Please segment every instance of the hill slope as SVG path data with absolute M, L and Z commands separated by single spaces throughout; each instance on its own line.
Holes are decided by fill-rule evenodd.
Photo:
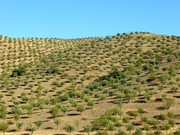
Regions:
M 86 133 L 82 129 L 92 129 L 93 133 L 108 132 L 108 134 L 112 134 L 125 132 L 129 133 L 130 127 L 129 125 L 133 125 L 131 133 L 141 132 L 154 134 L 161 131 L 165 133 L 166 129 L 168 133 L 173 132 L 179 132 L 178 128 L 180 121 L 180 110 L 179 106 L 180 100 L 179 82 L 180 78 L 179 72 L 180 66 L 180 53 L 179 49 L 180 41 L 180 37 L 172 36 L 164 36 L 146 33 L 132 33 L 128 34 L 118 34 L 115 36 L 103 38 L 88 38 L 69 40 L 58 39 L 24 38 L 14 39 L 0 36 L 0 80 L 0 123 L 7 122 L 9 126 L 7 130 L 19 133 L 34 129 L 55 134 L 63 130 L 67 130 L 66 125 L 72 125 L 76 132 Z M 21 122 L 23 127 L 18 126 Z M 57 130 L 56 125 L 59 125 Z

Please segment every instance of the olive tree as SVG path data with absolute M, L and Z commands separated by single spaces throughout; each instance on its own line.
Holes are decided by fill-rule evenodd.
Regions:
M 0 131 L 2 131 L 4 135 L 5 135 L 5 133 L 9 126 L 7 123 L 3 122 L 1 123 L 0 124 Z

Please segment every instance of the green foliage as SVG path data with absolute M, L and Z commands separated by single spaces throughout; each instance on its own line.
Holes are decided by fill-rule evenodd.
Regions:
M 153 119 L 149 121 L 149 124 L 155 127 L 157 126 L 158 122 L 157 120 Z
M 166 120 L 166 116 L 164 114 L 160 114 L 159 116 L 159 120 L 163 120 L 162 121 Z
M 4 96 L 1 92 L 0 94 L 0 98 L 1 100 Z
M 67 94 L 63 94 L 65 95 L 59 96 L 59 100 L 62 102 L 63 101 L 67 101 L 69 99 L 69 95 Z
M 2 131 L 5 135 L 5 133 L 9 126 L 7 123 L 3 122 L 1 123 L 0 124 L 0 131 Z
M 61 119 L 60 118 L 56 118 L 55 117 L 54 122 L 57 126 L 57 130 L 60 123 L 61 123 Z
M 16 125 L 16 127 L 20 130 L 22 127 L 24 123 L 22 122 L 17 122 Z
M 43 121 L 42 120 L 38 120 L 34 122 L 38 129 L 40 128 L 40 127 L 43 123 Z
M 161 129 L 156 129 L 153 134 L 156 135 L 161 135 L 162 133 Z
M 124 123 L 129 123 L 130 120 L 129 117 L 123 117 L 122 120 Z
M 95 134 L 98 135 L 107 135 L 109 134 L 105 131 L 99 131 Z
M 134 128 L 134 126 L 132 125 L 126 125 L 126 130 L 129 131 L 130 134 L 131 132 Z
M 64 128 L 64 130 L 70 134 L 71 134 L 71 131 L 72 133 L 75 129 L 73 126 L 68 124 L 68 126 L 67 124 Z
M 147 116 L 143 116 L 142 118 L 141 116 L 141 121 L 145 123 L 148 123 L 149 120 Z
M 166 98 L 168 99 L 166 99 L 165 108 L 168 109 L 173 105 L 175 104 L 175 100 L 173 99 Z
M 31 134 L 32 135 L 36 129 L 32 124 L 33 123 L 31 123 L 28 128 L 28 132 L 29 130 Z
M 133 116 L 136 118 L 139 114 L 137 111 L 131 111 L 133 112 L 129 112 L 131 113 L 128 115 Z
M 91 125 L 88 125 L 84 126 L 84 131 L 88 133 L 88 135 L 89 135 L 89 134 L 92 130 L 92 126 Z
M 89 100 L 87 104 L 87 105 L 91 107 L 91 110 L 92 108 L 95 104 L 94 102 L 95 101 Z
M 53 106 L 50 110 L 50 114 L 54 117 L 57 117 L 59 115 L 60 111 L 60 110 L 57 106 Z
M 170 79 L 170 75 L 166 73 L 161 75 L 160 74 L 159 80 L 163 83 L 168 80 Z
M 142 114 L 146 112 L 144 109 L 145 108 L 138 108 L 138 111 L 136 111 L 140 114 Z
M 152 98 L 153 94 L 153 92 L 149 90 L 148 89 L 144 95 L 145 99 L 148 101 Z
M 11 76 L 13 77 L 20 76 L 24 74 L 25 74 L 26 70 L 25 66 L 22 66 L 18 68 L 12 70 L 12 72 Z
M 85 111 L 85 107 L 83 105 L 79 105 L 78 107 L 77 105 L 77 111 L 81 113 L 84 111 Z
M 166 130 L 166 135 L 167 133 L 167 132 L 171 127 L 172 126 L 168 123 L 165 123 L 162 127 L 163 130 Z
M 108 126 L 107 125 L 111 122 L 108 120 L 109 119 L 103 116 L 99 118 L 98 118 L 93 121 L 93 129 L 95 130 L 99 130 L 104 128 Z
M 177 129 L 174 133 L 174 135 L 180 135 L 180 129 Z
M 55 74 L 59 73 L 59 69 L 55 66 L 54 65 L 50 65 L 47 69 L 47 71 L 46 72 L 50 74 Z
M 134 135 L 143 135 L 142 130 L 140 128 L 136 128 L 136 131 L 135 129 Z
M 144 130 L 148 131 L 152 130 L 151 129 L 150 125 L 146 124 L 142 127 L 144 127 Z
M 127 135 L 127 133 L 121 129 L 118 130 L 118 135 Z
M 7 114 L 7 107 L 5 106 L 0 106 L 0 119 L 5 119 Z
M 111 131 L 115 130 L 115 126 L 112 124 L 108 124 L 107 126 L 107 130 Z
M 174 127 L 176 123 L 175 120 L 171 119 L 170 120 L 169 118 L 168 123 L 171 127 Z
M 60 108 L 61 110 L 64 114 L 65 116 L 65 113 L 70 109 L 66 106 L 61 106 Z
M 174 113 L 173 111 L 168 111 L 167 114 L 168 119 L 169 118 L 173 118 L 175 114 Z

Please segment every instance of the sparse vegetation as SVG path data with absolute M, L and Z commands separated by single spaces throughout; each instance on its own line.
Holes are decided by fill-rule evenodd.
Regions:
M 128 134 L 134 134 L 138 135 L 145 134 L 179 134 L 178 126 L 180 111 L 179 105 L 180 99 L 180 93 L 179 89 L 180 85 L 179 47 L 180 37 L 176 36 L 157 35 L 144 32 L 136 32 L 127 34 L 125 33 L 114 36 L 107 36 L 104 38 L 93 38 L 71 39 L 67 40 L 54 38 L 13 38 L 1 36 L 0 41 L 0 129 L 3 133 L 11 131 L 24 132 L 29 132 L 33 134 L 35 130 L 41 131 L 47 129 L 56 133 L 65 132 L 69 133 L 82 131 L 88 134 L 115 134 L 123 135 Z

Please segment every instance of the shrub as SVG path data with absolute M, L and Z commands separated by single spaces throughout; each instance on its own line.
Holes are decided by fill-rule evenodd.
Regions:
M 54 122 L 57 126 L 57 130 L 58 128 L 58 127 L 61 122 L 60 118 L 56 118 L 55 117 Z
M 172 111 L 168 111 L 167 114 L 168 119 L 169 118 L 173 118 L 174 116 L 174 112 Z
M 61 106 L 60 110 L 61 108 L 61 110 L 64 114 L 65 116 L 65 113 L 70 109 L 66 106 Z
M 120 129 L 118 131 L 118 135 L 126 135 L 128 134 L 124 131 Z
M 132 111 L 132 113 L 131 111 L 129 115 L 135 117 L 135 118 L 140 114 L 136 111 Z
M 175 100 L 173 99 L 166 99 L 165 108 L 168 109 L 173 105 L 175 104 Z
M 60 112 L 58 107 L 56 106 L 55 106 L 50 109 L 50 113 L 53 117 L 57 117 L 59 115 L 59 111 Z
M 143 116 L 142 118 L 141 116 L 141 121 L 145 123 L 148 123 L 148 117 L 147 116 Z
M 162 133 L 163 132 L 159 129 L 157 129 L 154 131 L 154 135 L 161 135 Z
M 107 126 L 107 130 L 111 131 L 115 130 L 115 126 L 112 124 L 108 124 Z
M 85 111 L 85 107 L 81 105 L 80 104 L 77 108 L 77 111 L 81 113 L 84 111 Z
M 94 102 L 95 101 L 89 100 L 87 104 L 87 105 L 91 107 L 91 110 L 92 108 L 95 104 Z
M 130 135 L 131 133 L 131 132 L 134 128 L 134 126 L 132 125 L 126 125 L 127 132 L 128 130 Z
M 99 131 L 95 134 L 98 135 L 107 135 L 109 134 L 105 131 Z
M 23 66 L 12 70 L 12 74 L 11 75 L 12 77 L 19 76 L 23 75 L 26 71 L 25 67 Z
M 162 127 L 163 130 L 166 130 L 166 135 L 167 133 L 167 132 L 171 127 L 172 126 L 168 123 L 165 123 Z
M 72 133 L 75 129 L 73 126 L 68 124 L 68 126 L 67 124 L 64 128 L 64 130 L 70 134 L 71 134 L 71 131 Z
M 174 127 L 176 123 L 175 120 L 171 119 L 168 120 L 168 125 L 169 123 L 171 127 Z
M 92 130 L 92 126 L 90 125 L 88 125 L 84 127 L 84 131 L 88 133 L 88 134 L 89 135 L 89 132 L 93 131 Z
M 144 125 L 144 130 L 148 131 L 151 130 L 151 127 L 147 124 Z
M 134 131 L 134 135 L 142 135 L 143 134 L 141 129 L 140 128 L 136 128 L 135 133 Z
M 7 114 L 7 107 L 3 106 L 0 106 L 0 119 L 5 119 L 5 118 Z
M 180 135 L 180 129 L 177 129 L 174 133 L 174 135 Z
M 7 123 L 3 122 L 1 123 L 0 124 L 0 131 L 2 131 L 5 135 L 5 133 L 9 126 Z
M 129 118 L 130 117 L 123 117 L 122 120 L 124 123 L 128 123 L 130 121 Z
M 43 123 L 43 121 L 42 120 L 38 120 L 34 122 L 38 129 L 40 128 L 40 127 Z
M 17 121 L 16 126 L 19 130 L 22 128 L 23 124 L 22 122 L 18 122 Z
M 159 116 L 159 120 L 163 120 L 162 121 L 166 120 L 166 116 L 164 114 L 160 114 Z
M 35 126 L 34 128 L 32 124 L 30 124 L 28 128 L 28 131 L 32 132 L 31 133 L 31 135 L 33 134 L 36 129 Z

